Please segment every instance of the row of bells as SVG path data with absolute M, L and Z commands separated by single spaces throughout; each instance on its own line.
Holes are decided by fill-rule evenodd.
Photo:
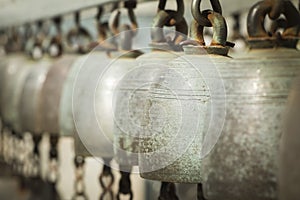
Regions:
M 94 51 L 84 56 L 64 55 L 56 60 L 47 58 L 37 61 L 28 60 L 24 55 L 13 54 L 2 56 L 0 66 L 0 109 L 3 122 L 19 134 L 26 132 L 37 134 L 46 132 L 64 137 L 75 137 L 75 155 L 86 157 L 100 157 L 110 161 L 114 157 L 122 170 L 127 170 L 134 166 L 139 166 L 140 175 L 147 179 L 179 183 L 202 183 L 205 197 L 210 200 L 242 200 L 253 199 L 257 200 L 278 199 L 278 182 L 283 199 L 298 199 L 300 183 L 299 178 L 299 125 L 297 121 L 299 102 L 299 86 L 292 87 L 300 70 L 300 53 L 294 48 L 272 48 L 252 49 L 231 57 L 198 51 L 190 53 L 156 50 L 143 54 L 138 51 L 116 52 L 110 54 L 100 51 Z M 282 142 L 282 159 L 278 163 L 280 142 Z M 188 46 L 185 51 L 193 51 L 197 48 Z M 282 173 L 279 177 L 279 168 Z

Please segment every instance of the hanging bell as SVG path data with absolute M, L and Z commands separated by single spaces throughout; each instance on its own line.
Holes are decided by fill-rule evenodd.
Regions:
M 147 102 L 148 91 L 159 69 L 166 67 L 167 62 L 179 56 L 180 47 L 179 43 L 186 38 L 187 30 L 187 25 L 183 16 L 184 8 L 184 2 L 180 0 L 178 2 L 178 11 L 165 11 L 164 7 L 159 6 L 159 10 L 153 21 L 153 24 L 151 30 L 151 37 L 152 41 L 150 45 L 151 52 L 142 55 L 136 58 L 136 59 L 132 65 L 132 67 L 120 81 L 116 90 L 116 102 L 114 110 L 115 114 L 114 135 L 115 135 L 114 144 L 116 156 L 116 160 L 122 165 L 129 167 L 136 166 L 138 165 L 138 159 L 139 145 L 141 138 L 143 141 L 143 136 L 140 134 L 143 132 L 144 122 L 144 109 Z M 171 21 L 176 19 L 178 21 L 171 26 L 175 26 L 177 31 L 170 32 L 169 34 L 174 36 L 173 40 L 167 37 L 163 32 L 163 27 L 169 25 Z
M 287 99 L 293 80 L 300 71 L 299 53 L 295 48 L 298 39 L 299 23 L 300 22 L 299 13 L 290 1 L 280 1 L 281 14 L 285 15 L 288 25 L 282 34 L 269 35 L 264 28 L 264 19 L 270 12 L 274 5 L 268 1 L 262 1 L 251 7 L 248 17 L 248 29 L 250 50 L 239 56 L 223 67 L 219 69 L 224 85 L 226 93 L 226 115 L 224 119 L 224 124 L 215 124 L 215 126 L 224 125 L 221 134 L 216 144 L 212 150 L 203 160 L 204 186 L 204 191 L 206 198 L 213 200 L 221 199 L 228 200 L 236 200 L 240 199 L 247 200 L 253 199 L 262 200 L 278 199 L 278 192 L 277 187 L 279 142 L 283 129 L 283 122 Z
M 20 115 L 20 124 L 22 133 L 27 132 L 38 135 L 42 133 L 41 120 L 42 119 L 41 114 L 41 101 L 42 89 L 45 82 L 46 76 L 49 70 L 52 63 L 51 60 L 43 59 L 37 62 L 36 66 L 32 66 L 26 77 L 22 91 L 20 99 L 20 103 L 18 108 Z
M 48 71 L 46 75 L 45 80 L 42 86 L 41 92 L 40 103 L 40 112 L 41 129 L 43 132 L 47 132 L 53 134 L 59 134 L 59 115 L 60 101 L 62 93 L 64 83 L 71 67 L 77 58 L 77 55 L 65 55 L 54 62 Z
M 299 158 L 300 149 L 299 130 L 299 124 L 298 119 L 299 113 L 300 83 L 299 78 L 293 85 L 293 87 L 290 92 L 288 102 L 287 116 L 285 119 L 285 125 L 284 132 L 281 139 L 280 148 L 279 173 L 279 186 L 280 200 L 288 199 L 290 200 L 294 200 L 298 199 L 300 194 L 298 189 L 300 185 L 300 176 L 299 169 L 300 165 Z
M 148 126 L 153 135 L 145 142 L 141 146 L 139 165 L 141 172 L 143 178 L 181 183 L 200 183 L 203 181 L 201 154 L 203 147 L 204 134 L 207 130 L 206 123 L 210 113 L 212 95 L 209 90 L 223 86 L 217 79 L 210 79 L 211 75 L 217 72 L 216 68 L 224 66 L 231 60 L 226 55 L 229 49 L 226 45 L 227 33 L 226 23 L 223 17 L 219 14 L 209 10 L 208 15 L 214 31 L 212 43 L 210 46 L 204 46 L 203 33 L 204 27 L 199 24 L 196 17 L 191 28 L 191 36 L 195 38 L 195 41 L 188 40 L 182 43 L 185 53 L 186 54 L 169 62 L 167 69 L 162 69 L 158 75 L 156 81 L 150 89 L 150 106 L 147 108 Z
M 21 132 L 21 124 L 22 122 L 20 117 L 19 106 L 21 102 L 22 97 L 22 93 L 26 80 L 27 76 L 31 70 L 41 66 L 44 64 L 41 62 L 37 62 L 27 59 L 22 59 L 21 58 L 22 62 L 18 63 L 18 58 L 12 56 L 11 59 L 17 59 L 12 62 L 17 62 L 14 64 L 10 63 L 6 68 L 6 73 L 4 73 L 4 86 L 2 104 L 3 117 L 5 124 L 16 132 L 20 134 Z
M 110 160 L 114 157 L 113 146 L 113 128 L 114 126 L 113 105 L 115 90 L 121 78 L 130 70 L 135 66 L 134 59 L 142 54 L 138 51 L 131 51 L 131 45 L 135 30 L 127 25 L 123 25 L 120 30 L 117 26 L 121 12 L 117 10 L 112 13 L 110 24 L 110 28 L 115 34 L 119 34 L 120 46 L 118 51 L 108 52 L 110 53 L 101 52 L 101 49 L 105 50 L 106 44 L 101 44 L 92 52 L 87 56 L 79 72 L 74 87 L 73 99 L 74 117 L 78 134 L 76 140 L 78 151 L 76 149 L 76 155 L 85 156 L 89 156 L 91 155 L 102 158 L 105 160 Z M 135 22 L 135 18 L 131 18 L 133 26 Z M 89 123 L 83 123 L 86 119 Z

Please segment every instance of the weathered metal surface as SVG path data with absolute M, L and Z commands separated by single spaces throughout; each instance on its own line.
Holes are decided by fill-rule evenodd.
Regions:
M 18 58 L 17 57 L 13 57 L 12 59 L 16 59 L 15 64 L 9 63 L 7 67 L 6 68 L 6 72 L 4 72 L 4 83 L 3 98 L 2 105 L 3 119 L 5 124 L 16 131 L 18 134 L 20 131 L 19 111 L 18 108 L 20 101 L 22 91 L 26 77 L 32 66 L 36 64 L 36 63 L 27 59 L 20 59 L 24 62 L 17 62 Z
M 145 54 L 138 57 L 135 62 L 131 64 L 132 66 L 130 70 L 122 79 L 119 83 L 116 90 L 115 101 L 116 103 L 114 109 L 115 116 L 114 133 L 114 142 L 115 158 L 117 162 L 123 165 L 132 166 L 138 165 L 139 140 L 142 140 L 146 136 L 142 135 L 144 124 L 144 110 L 146 107 L 148 100 L 148 91 L 155 78 L 160 70 L 167 67 L 167 62 L 178 57 L 179 53 L 155 50 L 150 53 Z
M 300 128 L 299 123 L 299 105 L 300 95 L 300 83 L 299 78 L 295 83 L 289 95 L 288 103 L 287 116 L 285 120 L 285 127 L 284 132 L 281 139 L 280 147 L 279 184 L 280 200 L 295 200 L 299 199 L 300 193 L 299 189 L 300 185 L 300 173 L 299 171 L 300 167 L 300 163 L 299 159 L 300 155 L 300 137 L 299 132 Z
M 38 62 L 38 66 L 32 67 L 31 70 L 27 76 L 24 85 L 19 106 L 20 119 L 21 123 L 21 128 L 23 132 L 27 131 L 36 134 L 41 134 L 42 129 L 41 128 L 41 96 L 42 88 L 46 78 L 46 76 L 51 64 L 52 64 L 50 60 L 43 60 Z
M 6 85 L 6 81 L 7 79 L 5 78 L 7 73 L 10 71 L 14 72 L 17 68 L 22 66 L 22 65 L 26 59 L 26 57 L 19 54 L 15 54 L 13 55 L 5 56 L 5 58 L 2 57 L 0 71 L 0 114 L 2 118 L 3 116 L 3 107 L 5 107 L 6 102 L 3 95 Z M 12 70 L 9 70 L 10 69 Z
M 200 183 L 203 179 L 203 175 L 201 171 L 201 155 L 203 139 L 207 121 L 209 107 L 211 98 L 208 86 L 204 79 L 203 74 L 199 69 L 208 71 L 216 66 L 220 67 L 224 66 L 228 63 L 229 58 L 217 55 L 207 55 L 205 49 L 202 54 L 196 55 L 185 55 L 170 62 L 168 68 L 160 71 L 155 83 L 150 90 L 150 98 L 148 118 L 148 127 L 154 134 L 140 146 L 141 150 L 144 155 L 139 159 L 140 165 L 141 176 L 148 179 L 161 180 L 168 182 L 193 183 Z M 194 66 L 195 62 L 198 66 Z
M 113 151 L 113 139 L 114 115 L 113 109 L 115 90 L 121 78 L 135 66 L 135 57 L 139 55 L 134 52 L 135 56 L 127 55 L 133 52 L 119 54 L 120 58 L 116 57 L 116 61 L 110 58 L 104 53 L 98 52 L 94 52 L 84 60 L 79 67 L 81 68 L 78 72 L 74 86 L 73 101 L 73 111 L 77 133 L 75 136 L 75 145 L 76 155 L 85 156 L 96 156 L 104 158 L 111 158 L 114 156 Z
M 66 78 L 63 86 L 62 91 L 61 97 L 59 105 L 60 105 L 59 112 L 59 133 L 61 136 L 72 137 L 76 134 L 76 130 L 74 122 L 72 108 L 73 92 L 75 81 L 76 81 L 76 77 L 81 68 L 82 62 L 84 62 L 85 58 L 86 57 L 81 57 L 76 60 L 69 71 L 69 72 Z
M 42 88 L 41 95 L 41 116 L 40 114 L 41 120 L 41 125 L 42 131 L 54 134 L 59 134 L 59 112 L 60 102 L 63 86 L 69 71 L 72 65 L 76 58 L 76 55 L 65 55 L 51 66 L 48 72 L 44 83 Z
M 276 49 L 269 49 L 251 50 L 236 58 L 226 65 L 218 68 L 223 79 L 226 92 L 226 115 L 225 122 L 222 133 L 216 145 L 209 155 L 203 159 L 204 189 L 205 196 L 209 199 L 214 200 L 220 199 L 229 200 L 247 199 L 268 200 L 273 200 L 278 198 L 278 190 L 277 186 L 279 142 L 283 129 L 282 125 L 288 94 L 295 76 L 300 72 L 299 52 L 293 49 L 281 48 Z
M 104 52 L 92 52 L 87 56 L 83 57 L 79 64 L 75 63 L 79 68 L 74 85 L 72 99 L 73 115 L 77 134 L 75 134 L 75 154 L 78 156 L 95 156 L 105 158 L 112 158 L 113 154 L 112 139 L 113 139 L 112 130 L 112 110 L 111 91 L 114 81 L 114 74 L 110 73 L 103 77 L 102 73 L 106 72 L 108 66 L 111 60 Z M 100 79 L 103 87 L 101 89 L 98 83 Z

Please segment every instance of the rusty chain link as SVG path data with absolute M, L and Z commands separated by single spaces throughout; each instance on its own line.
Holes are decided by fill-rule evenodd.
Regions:
M 176 185 L 173 183 L 166 182 L 162 182 L 161 185 L 160 194 L 158 198 L 158 200 L 179 200 L 179 199 L 176 193 Z
M 201 11 L 200 6 L 201 8 L 201 0 L 193 0 L 192 3 L 192 13 L 193 17 L 199 25 L 206 27 L 211 27 L 212 25 L 210 21 L 208 20 L 207 15 L 207 11 L 211 11 L 212 10 L 207 10 Z M 212 8 L 213 11 L 218 13 L 222 15 L 222 8 L 220 3 L 219 0 L 210 0 L 210 1 Z
M 84 168 L 85 162 L 84 157 L 78 156 L 76 156 L 74 160 L 75 168 L 75 181 L 74 188 L 75 192 L 72 198 L 72 200 L 75 200 L 79 198 L 81 199 L 88 200 L 88 198 L 85 191 L 84 174 Z
M 292 2 L 288 0 L 284 1 L 266 0 L 256 3 L 250 10 L 247 19 L 247 31 L 248 29 L 250 48 L 264 48 L 278 46 L 282 46 L 295 48 L 296 45 L 299 39 L 300 21 L 300 14 L 296 7 L 294 6 Z M 272 19 L 272 24 L 271 28 L 268 32 L 265 27 L 264 21 L 267 15 Z M 284 29 L 282 33 L 278 32 L 280 28 Z M 285 18 L 278 17 L 282 14 Z M 280 6 L 280 9 L 276 8 Z M 276 18 L 274 17 L 279 16 Z
M 185 40 L 188 33 L 188 28 L 187 23 L 184 17 L 184 1 L 182 0 L 177 0 L 177 11 L 173 10 L 165 10 L 166 0 L 160 0 L 159 2 L 157 15 L 154 17 L 151 32 L 152 43 L 168 43 L 172 46 L 173 45 L 175 49 L 177 45 L 184 40 Z M 175 26 L 176 34 L 173 40 L 172 40 L 164 35 L 163 27 L 165 26 Z
M 102 191 L 100 195 L 100 200 L 104 200 L 104 199 L 108 194 L 110 198 L 112 200 L 114 199 L 113 189 L 114 177 L 114 176 L 109 165 L 110 160 L 104 160 L 103 170 L 102 171 L 99 177 L 99 182 L 102 189 Z
M 131 188 L 131 184 L 130 175 L 132 173 L 125 171 L 120 171 L 121 175 L 121 178 L 119 184 L 119 190 L 117 196 L 117 200 L 120 200 L 121 195 L 125 195 L 129 197 L 129 200 L 132 200 L 133 198 L 133 193 Z

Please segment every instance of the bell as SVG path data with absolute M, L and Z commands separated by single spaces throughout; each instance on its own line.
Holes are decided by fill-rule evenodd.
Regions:
M 185 55 L 173 60 L 168 63 L 168 68 L 161 70 L 156 79 L 156 81 L 150 89 L 150 99 L 147 116 L 149 121 L 148 126 L 153 135 L 145 142 L 141 146 L 141 154 L 139 162 L 141 171 L 141 176 L 144 178 L 179 183 L 202 183 L 203 179 L 203 175 L 201 171 L 202 164 L 201 157 L 201 152 L 203 149 L 204 132 L 210 127 L 205 126 L 212 103 L 210 89 L 216 88 L 223 85 L 216 79 L 211 79 L 207 76 L 217 72 L 216 67 L 221 67 L 226 65 L 231 59 L 225 56 L 230 48 L 226 46 L 227 30 L 224 18 L 219 14 L 215 12 L 208 13 L 212 18 L 211 22 L 214 30 L 212 45 L 207 47 L 203 45 L 203 27 L 199 25 L 195 20 L 192 25 L 191 36 L 199 41 L 187 41 L 183 42 Z
M 250 11 L 248 17 L 248 27 L 250 50 L 236 58 L 226 65 L 218 68 L 223 81 L 226 93 L 226 115 L 224 120 L 224 124 L 214 124 L 214 126 L 224 126 L 220 136 L 211 152 L 203 158 L 204 189 L 204 193 L 207 199 L 216 200 L 222 199 L 227 200 L 236 200 L 240 199 L 247 200 L 253 199 L 262 200 L 278 199 L 278 185 L 277 187 L 279 144 L 280 138 L 283 131 L 283 122 L 287 99 L 292 83 L 294 79 L 300 71 L 299 53 L 295 48 L 298 39 L 299 21 L 299 13 L 290 1 L 286 1 L 281 5 L 283 12 L 278 14 L 284 14 L 289 25 L 281 35 L 277 33 L 271 36 L 268 35 L 263 26 L 263 21 L 266 15 L 270 13 L 273 5 L 266 1 L 262 1 L 253 6 Z
M 41 134 L 42 130 L 41 123 L 41 99 L 42 89 L 48 72 L 52 62 L 48 60 L 43 59 L 37 63 L 35 67 L 31 67 L 25 80 L 23 84 L 24 85 L 22 91 L 20 99 L 20 103 L 18 109 L 19 109 L 20 121 L 21 132 L 29 132 L 33 134 Z
M 19 105 L 21 101 L 22 97 L 22 92 L 25 84 L 26 78 L 30 71 L 43 64 L 40 62 L 33 61 L 28 59 L 24 59 L 23 62 L 18 63 L 18 66 L 13 64 L 8 65 L 6 69 L 7 71 L 4 76 L 5 76 L 4 85 L 5 87 L 3 91 L 3 99 L 2 103 L 3 107 L 3 117 L 5 124 L 16 132 L 20 134 L 21 130 L 21 121 L 19 109 Z
M 284 133 L 282 136 L 280 146 L 279 174 L 279 186 L 280 200 L 286 200 L 284 199 L 294 200 L 298 199 L 300 194 L 298 189 L 300 185 L 300 179 L 299 166 L 300 168 L 299 155 L 300 144 L 299 135 L 299 124 L 298 120 L 299 110 L 300 87 L 300 83 L 299 78 L 293 86 L 292 90 L 290 92 L 288 102 L 287 116 L 285 120 L 285 124 Z
M 76 61 L 77 56 L 73 55 L 65 55 L 59 59 L 55 62 L 53 64 L 48 71 L 40 93 L 41 97 L 40 98 L 40 109 L 41 131 L 46 132 L 53 134 L 59 134 L 59 115 L 60 101 L 62 93 L 64 83 L 67 77 L 69 71 L 72 65 Z
M 152 43 L 150 44 L 151 52 L 142 55 L 137 57 L 131 68 L 122 79 L 119 83 L 116 89 L 116 96 L 114 112 L 115 121 L 114 128 L 114 139 L 115 157 L 118 163 L 125 166 L 137 166 L 138 164 L 139 140 L 143 139 L 140 134 L 142 133 L 144 125 L 144 109 L 148 99 L 148 91 L 150 86 L 153 82 L 159 69 L 167 67 L 167 62 L 179 56 L 178 52 L 180 49 L 178 43 L 185 39 L 187 32 L 187 25 L 183 17 L 184 7 L 183 1 L 178 1 L 178 11 L 174 11 L 180 20 L 177 24 L 171 25 L 176 27 L 179 32 L 170 32 L 169 35 L 175 35 L 174 41 L 169 40 L 166 35 L 163 34 L 163 28 L 166 24 L 165 20 L 169 18 L 171 15 L 162 8 L 161 9 L 153 20 L 153 26 L 151 29 L 151 33 Z
M 12 54 L 5 56 L 2 60 L 0 70 L 0 110 L 0 114 L 3 121 L 3 111 L 2 111 L 5 106 L 6 103 L 5 102 L 4 96 L 3 96 L 5 88 L 7 83 L 5 83 L 7 79 L 6 78 L 6 74 L 10 72 L 8 71 L 16 71 L 18 67 L 22 66 L 22 65 L 26 59 L 26 57 L 20 54 Z M 11 68 L 13 70 L 8 70 Z
M 75 134 L 75 151 L 77 156 L 89 157 L 90 156 L 101 157 L 107 162 L 111 160 L 114 156 L 113 149 L 113 125 L 114 121 L 113 116 L 113 100 L 114 90 L 118 81 L 128 69 L 130 69 L 132 60 L 133 60 L 142 53 L 135 51 L 127 52 L 127 48 L 131 48 L 132 32 L 128 26 L 124 26 L 126 32 L 121 32 L 120 38 L 122 38 L 124 33 L 127 36 L 121 41 L 125 51 L 113 52 L 113 51 L 117 50 L 112 48 L 114 45 L 103 42 L 98 46 L 88 55 L 81 58 L 74 65 L 71 69 L 77 72 L 75 80 L 73 84 L 73 115 L 77 134 Z M 119 11 L 115 11 L 112 15 L 110 21 L 111 30 L 120 31 L 115 28 L 120 15 Z M 113 59 L 114 57 L 120 59 Z

